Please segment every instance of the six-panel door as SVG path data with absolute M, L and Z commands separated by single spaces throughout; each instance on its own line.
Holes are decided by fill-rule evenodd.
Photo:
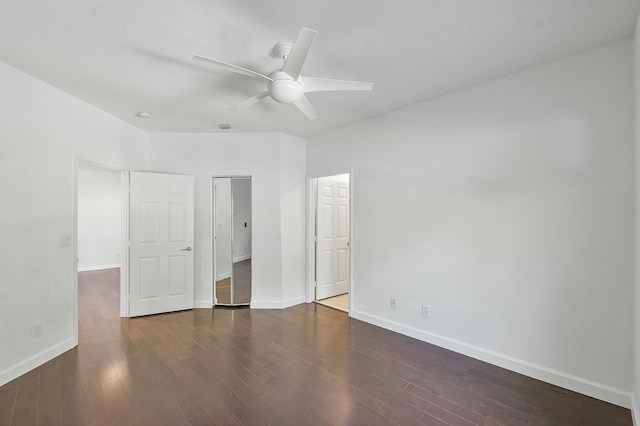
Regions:
M 139 172 L 130 172 L 130 281 L 129 310 L 130 316 L 136 316 L 175 311 L 193 308 L 194 262 L 194 186 L 193 176 Z

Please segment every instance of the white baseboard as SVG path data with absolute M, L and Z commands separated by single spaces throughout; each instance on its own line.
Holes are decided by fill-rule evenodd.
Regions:
M 306 302 L 304 296 L 298 297 L 282 301 L 252 301 L 250 305 L 250 309 L 282 309 L 290 307 L 296 305 L 301 304 Z
M 249 255 L 238 256 L 240 257 L 234 257 L 233 259 L 233 263 L 235 263 L 249 259 L 251 259 L 251 254 L 247 254 Z
M 622 390 L 535 364 L 470 344 L 389 320 L 357 310 L 351 310 L 350 316 L 356 319 L 447 349 L 539 380 L 589 396 L 626 408 L 632 408 L 632 394 Z
M 1 371 L 0 372 L 0 386 L 5 384 L 36 368 L 52 359 L 77 346 L 77 343 L 73 337 L 71 337 L 39 353 Z
M 640 407 L 638 403 L 638 398 L 637 400 L 638 395 L 637 392 L 633 394 L 632 393 L 631 402 L 631 406 L 632 404 L 631 410 L 633 425 L 638 426 L 640 426 L 640 410 L 639 412 Z
M 213 302 L 212 300 L 195 300 L 194 303 L 194 308 L 199 309 L 205 309 L 212 308 L 214 303 Z
M 225 272 L 227 273 L 222 273 L 218 275 L 217 276 L 216 281 L 225 280 L 223 279 L 230 278 L 231 274 L 231 272 Z
M 295 298 L 294 298 L 283 301 L 283 308 L 287 308 L 293 306 L 305 303 L 305 298 L 304 296 L 300 296 Z
M 108 269 L 116 268 L 120 268 L 122 266 L 119 264 L 115 264 L 111 265 L 92 266 L 86 267 L 78 267 L 77 271 L 79 272 L 94 271 Z

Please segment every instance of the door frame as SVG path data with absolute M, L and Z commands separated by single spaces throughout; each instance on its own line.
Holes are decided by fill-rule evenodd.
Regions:
M 350 244 L 348 252 L 349 272 L 349 310 L 348 315 L 351 316 L 354 297 L 353 290 L 353 269 L 352 254 L 354 245 L 353 218 L 354 205 L 353 200 L 353 179 L 354 175 L 352 166 L 308 174 L 306 178 L 307 183 L 306 242 L 307 247 L 306 270 L 306 284 L 305 288 L 306 303 L 311 303 L 315 301 L 316 234 L 315 236 L 317 213 L 317 200 L 316 191 L 318 179 L 325 178 L 336 175 L 349 174 L 349 240 Z
M 79 179 L 78 175 L 79 163 L 87 164 L 111 170 L 120 173 L 121 191 L 121 233 L 120 240 L 121 251 L 120 258 L 121 262 L 120 273 L 120 317 L 129 317 L 128 307 L 129 267 L 129 249 L 128 245 L 129 223 L 128 211 L 129 207 L 129 170 L 123 165 L 105 161 L 101 159 L 80 154 L 73 153 L 72 170 L 72 219 L 73 223 L 71 236 L 72 246 L 72 258 L 71 258 L 73 274 L 73 328 L 75 343 L 78 343 L 78 249 L 78 183 Z

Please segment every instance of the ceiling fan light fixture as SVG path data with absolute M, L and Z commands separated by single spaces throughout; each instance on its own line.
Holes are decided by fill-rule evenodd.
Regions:
M 302 94 L 302 84 L 289 78 L 287 79 L 278 79 L 273 81 L 268 84 L 268 91 L 270 96 L 277 102 L 285 104 L 292 104 L 301 98 Z M 278 74 L 285 74 L 283 73 L 275 73 Z

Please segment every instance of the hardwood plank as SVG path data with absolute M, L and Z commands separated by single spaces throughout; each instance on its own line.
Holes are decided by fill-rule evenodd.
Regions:
M 223 403 L 219 397 L 219 393 L 213 390 L 204 384 L 198 375 L 189 369 L 181 376 L 181 380 L 189 390 L 190 392 L 211 418 L 215 424 L 234 425 L 238 425 L 242 424 L 229 408 Z
M 59 357 L 59 378 L 60 376 L 61 412 L 62 424 L 67 425 L 83 425 L 87 424 L 84 412 L 83 398 L 82 391 L 78 375 L 78 359 L 76 356 L 78 348 L 69 351 Z
M 18 386 L 17 383 L 18 380 L 15 380 L 5 385 L 0 388 L 0 424 L 5 425 L 11 425 L 17 393 Z
M 12 424 L 17 425 L 33 425 L 37 423 L 38 386 L 39 384 L 39 368 L 25 374 L 18 383 L 18 387 L 12 420 Z
M 126 393 L 118 377 L 113 377 L 103 381 L 102 383 L 105 401 L 109 409 L 110 416 L 113 420 L 113 423 L 117 425 L 126 424 L 133 415 L 135 410 L 129 405 Z
M 196 425 L 208 425 L 213 424 L 213 420 L 211 418 L 207 413 L 192 395 L 184 395 L 177 400 L 179 406 L 191 424 Z
M 59 370 L 57 361 L 55 359 L 41 366 L 40 377 L 40 381 L 38 391 L 37 424 L 47 426 L 62 425 L 61 408 L 60 384 L 59 375 Z
M 103 425 L 112 424 L 112 421 L 103 390 L 101 374 L 104 375 L 104 380 L 115 377 L 112 375 L 108 376 L 103 373 L 99 366 L 95 364 L 87 364 L 79 367 L 79 378 L 83 396 L 84 407 L 87 423 L 93 425 Z

